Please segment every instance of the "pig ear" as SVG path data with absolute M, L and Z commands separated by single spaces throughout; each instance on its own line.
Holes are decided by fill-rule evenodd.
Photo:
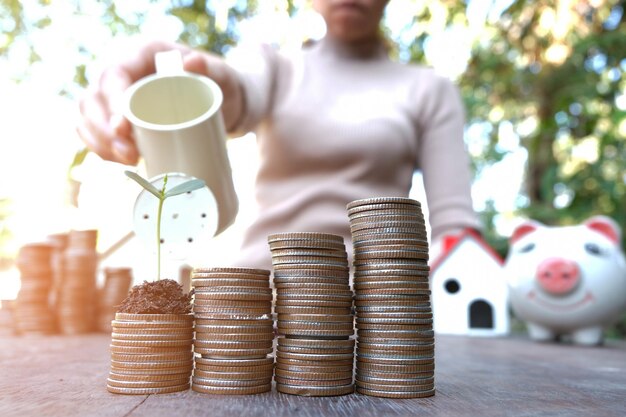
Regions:
M 614 220 L 607 216 L 600 215 L 589 218 L 584 224 L 589 228 L 595 231 L 600 233 L 616 244 L 619 244 L 621 240 L 621 231 L 619 226 Z
M 509 239 L 509 243 L 512 244 L 516 242 L 523 237 L 530 233 L 531 233 L 544 226 L 542 223 L 532 220 L 528 220 L 516 227 L 513 233 Z

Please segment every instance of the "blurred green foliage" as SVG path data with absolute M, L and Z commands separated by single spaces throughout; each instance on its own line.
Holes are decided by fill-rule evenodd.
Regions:
M 533 2 L 516 0 L 490 28 L 493 34 L 488 41 L 475 46 L 467 70 L 460 79 L 471 123 L 482 123 L 490 134 L 481 155 L 474 158 L 477 169 L 498 162 L 507 152 L 498 133 L 504 124 L 511 125 L 527 155 L 524 189 L 520 190 L 519 213 L 551 225 L 576 224 L 595 214 L 603 214 L 613 217 L 624 229 L 626 221 L 626 150 L 624 137 L 626 133 L 626 105 L 624 101 L 626 61 L 626 25 L 623 2 L 612 0 L 601 2 L 578 2 L 574 10 L 562 12 L 559 1 Z M 489 241 L 504 254 L 507 243 L 495 232 L 493 220 L 485 223 Z M 492 220 L 498 214 L 493 206 L 488 206 L 482 218 Z M 621 95 L 622 105 L 616 105 Z

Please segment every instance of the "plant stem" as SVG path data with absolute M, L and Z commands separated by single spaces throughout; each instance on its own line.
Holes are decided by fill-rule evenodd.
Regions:
M 160 273 L 161 271 L 161 217 L 163 204 L 165 200 L 164 198 L 159 199 L 157 218 L 157 262 L 158 266 L 157 267 L 157 282 L 161 277 Z
M 159 193 L 159 202 L 157 216 L 157 270 L 157 282 L 161 277 L 160 273 L 161 271 L 161 225 L 162 209 L 164 202 L 166 198 L 166 187 L 169 175 L 165 174 L 162 187 Z

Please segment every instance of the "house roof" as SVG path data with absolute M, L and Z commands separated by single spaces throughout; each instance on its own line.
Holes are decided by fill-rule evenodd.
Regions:
M 467 229 L 457 235 L 445 236 L 442 243 L 442 250 L 439 256 L 431 263 L 430 272 L 432 275 L 440 265 L 460 246 L 463 241 L 470 239 L 474 241 L 489 255 L 499 264 L 501 265 L 505 262 L 496 251 L 483 239 L 479 233 L 472 229 Z

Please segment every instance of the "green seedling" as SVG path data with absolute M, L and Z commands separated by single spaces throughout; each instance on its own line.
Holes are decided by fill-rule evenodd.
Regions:
M 169 190 L 166 190 L 166 187 L 168 178 L 167 173 L 164 177 L 162 186 L 160 190 L 158 189 L 148 181 L 134 172 L 129 171 L 125 171 L 125 174 L 130 178 L 137 182 L 140 186 L 152 194 L 158 199 L 157 224 L 156 239 L 157 237 L 157 280 L 160 280 L 161 262 L 161 222 L 162 208 L 164 203 L 167 198 L 188 192 L 190 192 L 205 186 L 205 181 L 198 179 L 192 179 L 176 186 Z

